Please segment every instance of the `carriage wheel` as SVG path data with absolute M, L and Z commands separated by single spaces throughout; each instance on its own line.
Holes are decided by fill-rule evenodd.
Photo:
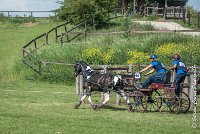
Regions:
M 162 106 L 160 110 L 161 111 L 167 112 L 165 111 L 170 111 L 174 113 L 179 113 L 180 109 L 180 99 L 176 96 L 172 96 L 166 93 L 165 93 L 161 96 L 162 100 Z
M 180 97 L 180 101 L 181 107 L 180 112 L 185 113 L 190 109 L 190 102 L 191 104 L 189 96 L 184 92 L 181 92 Z
M 146 97 L 148 97 L 147 100 L 147 111 L 150 111 L 155 112 L 159 110 L 161 108 L 162 104 L 162 98 L 160 97 L 160 93 L 159 92 L 155 90 L 156 91 L 154 91 L 148 96 Z
M 128 106 L 128 111 L 131 112 L 135 112 L 133 111 L 140 112 L 145 112 L 147 108 L 147 105 L 146 98 L 143 93 L 142 93 L 139 91 L 134 91 L 133 93 L 129 93 L 128 98 L 127 96 L 127 101 L 128 99 L 130 103 L 127 102 Z

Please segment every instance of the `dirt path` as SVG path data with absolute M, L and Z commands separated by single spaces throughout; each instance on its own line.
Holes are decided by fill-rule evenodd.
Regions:
M 179 24 L 175 22 L 163 22 L 149 21 L 132 21 L 134 22 L 142 24 L 150 24 L 156 28 L 156 29 L 161 30 L 191 30 L 191 29 L 183 27 Z M 180 33 L 196 36 L 200 36 L 200 32 L 182 32 Z

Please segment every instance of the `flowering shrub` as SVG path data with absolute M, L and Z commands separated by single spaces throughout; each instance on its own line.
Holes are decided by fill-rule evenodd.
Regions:
M 102 59 L 105 64 L 110 64 L 113 57 L 114 50 L 113 49 L 109 49 L 107 52 L 103 52 L 102 55 Z
M 141 64 L 148 61 L 149 57 L 149 54 L 148 53 L 140 52 L 133 50 L 129 50 L 127 53 L 128 58 L 127 63 L 128 64 L 137 64 L 137 63 Z
M 87 48 L 89 49 L 85 49 L 82 53 L 82 55 L 81 55 L 83 59 L 90 63 L 93 63 L 96 64 L 94 63 L 98 64 L 100 59 L 102 58 L 100 58 L 101 56 L 101 50 L 97 48 Z
M 198 64 L 198 62 L 197 62 L 199 58 L 200 52 L 200 47 L 196 44 L 195 43 L 185 44 L 168 43 L 168 44 L 161 45 L 161 46 L 156 49 L 155 48 L 155 52 L 158 56 L 159 54 L 160 60 L 161 58 L 163 62 L 169 64 L 171 63 L 171 60 L 174 53 L 177 53 L 181 55 L 181 59 L 182 59 L 187 62 L 185 63 L 192 64 Z
M 179 53 L 185 49 L 187 49 L 181 44 L 170 43 L 162 45 L 156 49 L 155 48 L 155 53 L 159 55 L 171 56 L 172 55 L 175 53 Z
M 107 50 L 103 48 L 87 48 L 81 53 L 82 59 L 90 63 L 91 64 L 147 64 L 149 61 L 149 54 L 147 53 L 142 52 L 134 50 L 127 50 L 122 48 L 118 49 L 114 48 L 108 48 Z M 171 65 L 172 63 L 172 57 L 174 53 L 178 53 L 181 55 L 181 59 L 188 65 L 192 65 L 194 64 L 199 65 L 200 61 L 199 54 L 200 56 L 200 48 L 197 43 L 183 44 L 172 43 L 169 43 L 161 45 L 155 49 L 154 53 L 158 56 L 159 60 L 165 64 L 166 65 Z

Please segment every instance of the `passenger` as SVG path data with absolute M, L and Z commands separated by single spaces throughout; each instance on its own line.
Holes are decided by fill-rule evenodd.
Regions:
M 139 72 L 141 73 L 149 69 L 150 68 L 154 68 L 147 73 L 144 75 L 146 76 L 152 73 L 156 70 L 157 73 L 149 77 L 142 85 L 143 88 L 146 89 L 148 88 L 150 84 L 154 82 L 154 78 L 157 76 L 160 76 L 161 77 L 165 75 L 166 70 L 164 66 L 161 62 L 157 60 L 157 56 L 155 54 L 151 54 L 150 57 L 151 64 L 146 67 Z
M 178 54 L 174 54 L 172 58 L 174 59 L 173 64 L 172 68 L 171 66 L 170 69 L 171 70 L 175 69 L 176 73 L 176 77 L 174 82 L 175 88 L 175 92 L 176 96 L 178 96 L 179 98 L 180 92 L 180 83 L 184 81 L 185 78 L 188 71 L 188 69 L 185 64 L 185 63 L 181 61 L 180 56 Z

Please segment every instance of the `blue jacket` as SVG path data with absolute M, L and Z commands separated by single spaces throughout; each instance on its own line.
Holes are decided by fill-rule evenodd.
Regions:
M 185 64 L 180 60 L 176 59 L 174 59 L 174 63 L 173 61 L 174 65 L 176 65 L 176 69 L 175 69 L 177 74 L 187 74 L 187 68 Z
M 158 73 L 162 73 L 166 72 L 166 70 L 164 66 L 161 62 L 157 61 L 152 61 L 152 66 L 156 71 Z

